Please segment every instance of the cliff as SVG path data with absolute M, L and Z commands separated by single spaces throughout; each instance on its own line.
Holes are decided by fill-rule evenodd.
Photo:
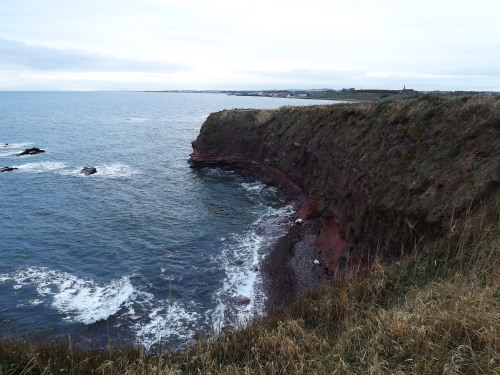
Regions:
M 500 163 L 500 97 L 462 97 L 450 99 L 434 96 L 426 96 L 421 98 L 391 102 L 342 104 L 304 107 L 285 107 L 275 110 L 234 109 L 211 114 L 202 126 L 199 136 L 192 144 L 191 163 L 193 167 L 216 166 L 236 169 L 279 187 L 295 205 L 301 218 L 305 220 L 321 217 L 324 222 L 315 243 L 322 251 L 323 258 L 332 271 L 345 266 L 360 265 L 369 268 L 379 265 L 374 260 L 398 257 L 417 243 L 452 233 L 456 222 L 466 210 L 498 194 Z

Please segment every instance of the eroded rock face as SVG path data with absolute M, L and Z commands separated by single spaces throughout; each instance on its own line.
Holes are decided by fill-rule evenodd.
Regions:
M 318 150 L 310 148 L 304 139 L 299 139 L 289 148 L 274 144 L 281 142 L 280 138 L 274 139 L 272 135 L 259 137 L 258 134 L 268 129 L 260 129 L 263 119 L 272 120 L 275 115 L 280 116 L 279 111 L 234 110 L 236 111 L 225 111 L 210 115 L 201 130 L 198 138 L 192 143 L 193 152 L 190 156 L 191 167 L 217 166 L 226 167 L 250 174 L 265 182 L 276 186 L 282 190 L 288 199 L 298 211 L 298 219 L 305 220 L 316 218 L 322 215 L 318 207 L 318 203 L 323 195 L 322 182 L 325 178 L 323 165 L 327 155 Z M 316 244 L 322 250 L 324 259 L 331 270 L 337 270 L 342 255 L 348 247 L 348 241 L 340 235 L 338 220 L 334 217 L 336 226 L 332 227 L 329 219 L 325 220 L 324 228 Z M 248 131 L 248 133 L 242 133 L 240 127 Z M 328 243 L 334 239 L 336 243 Z M 297 158 L 302 158 L 299 164 Z M 346 213 L 339 211 L 341 215 Z
M 347 259 L 347 255 L 346 251 L 348 247 L 348 243 L 344 237 L 340 233 L 340 225 L 336 218 L 332 217 L 324 217 L 324 225 L 322 226 L 320 234 L 313 244 L 321 249 L 323 259 L 330 270 L 335 271 L 340 264 L 341 259 L 344 255 Z
M 37 148 L 38 147 L 35 147 L 27 149 L 16 155 L 18 156 L 29 155 L 33 155 L 46 152 L 45 151 L 45 150 Z
M 279 168 L 271 164 L 264 158 L 265 154 L 265 150 L 260 150 L 254 155 L 249 154 L 252 145 L 243 145 L 239 143 L 219 144 L 220 149 L 212 153 L 213 145 L 209 145 L 200 138 L 191 143 L 194 151 L 190 156 L 191 167 L 214 166 L 227 166 L 233 169 L 248 173 L 259 178 L 264 182 L 273 184 L 284 190 L 290 197 L 298 197 L 303 193 L 302 188 L 295 183 L 288 175 Z M 256 143 L 255 148 L 259 149 L 263 146 Z M 242 146 L 249 151 L 241 150 Z
M 475 116 L 464 123 L 463 117 L 469 107 L 467 98 L 449 99 L 425 97 L 419 99 L 396 102 L 344 104 L 307 107 L 286 107 L 276 110 L 232 110 L 211 114 L 204 123 L 196 140 L 192 144 L 191 167 L 216 166 L 234 169 L 279 187 L 298 210 L 298 217 L 304 220 L 321 217 L 324 223 L 316 241 L 330 270 L 335 271 L 339 266 L 362 261 L 361 268 L 370 268 L 376 257 L 399 257 L 403 248 L 411 250 L 414 240 L 429 240 L 448 231 L 450 218 L 464 212 L 470 204 L 497 194 L 500 186 L 498 160 L 500 156 L 500 101 L 487 97 L 474 100 Z

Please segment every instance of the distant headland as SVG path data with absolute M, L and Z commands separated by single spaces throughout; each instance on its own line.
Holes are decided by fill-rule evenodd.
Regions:
M 490 96 L 500 95 L 500 92 L 494 91 L 446 91 L 442 90 L 424 91 L 418 91 L 404 87 L 400 90 L 384 89 L 361 89 L 352 88 L 332 89 L 328 88 L 314 89 L 287 89 L 265 90 L 173 90 L 145 91 L 146 92 L 185 93 L 211 93 L 224 94 L 238 96 L 254 96 L 265 97 L 288 98 L 331 100 L 389 100 L 415 98 L 430 94 L 451 97 L 461 96 L 492 95 Z

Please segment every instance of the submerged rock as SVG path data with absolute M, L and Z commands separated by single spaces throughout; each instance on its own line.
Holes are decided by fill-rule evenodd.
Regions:
M 18 156 L 27 155 L 32 155 L 42 153 L 46 152 L 45 151 L 45 150 L 37 148 L 38 147 L 35 147 L 27 149 L 16 155 Z
M 97 173 L 97 169 L 94 167 L 90 167 L 86 166 L 82 168 L 81 173 L 85 174 L 86 175 L 91 175 Z
M 3 172 L 10 172 L 15 170 L 19 168 L 7 166 L 5 167 L 0 167 L 0 173 Z
M 238 304 L 241 305 L 246 305 L 250 304 L 251 300 L 248 298 L 242 298 L 238 300 Z

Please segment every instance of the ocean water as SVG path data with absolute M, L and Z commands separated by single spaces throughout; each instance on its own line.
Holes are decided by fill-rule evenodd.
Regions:
M 3 336 L 71 336 L 94 347 L 105 347 L 111 340 L 154 348 L 178 349 L 188 345 L 201 334 L 207 335 L 244 324 L 255 315 L 262 313 L 265 299 L 258 267 L 274 242 L 285 233 L 293 214 L 275 189 L 231 172 L 214 169 L 191 169 L 187 162 L 191 146 L 203 122 L 211 112 L 234 108 L 274 108 L 286 105 L 311 105 L 321 102 L 290 99 L 227 96 L 220 94 L 196 94 L 109 92 L 0 92 L 0 166 L 16 166 L 16 171 L 0 173 L 0 326 Z M 47 152 L 37 155 L 15 156 L 29 147 L 39 147 Z M 85 166 L 96 166 L 97 173 L 88 177 L 79 172 Z

